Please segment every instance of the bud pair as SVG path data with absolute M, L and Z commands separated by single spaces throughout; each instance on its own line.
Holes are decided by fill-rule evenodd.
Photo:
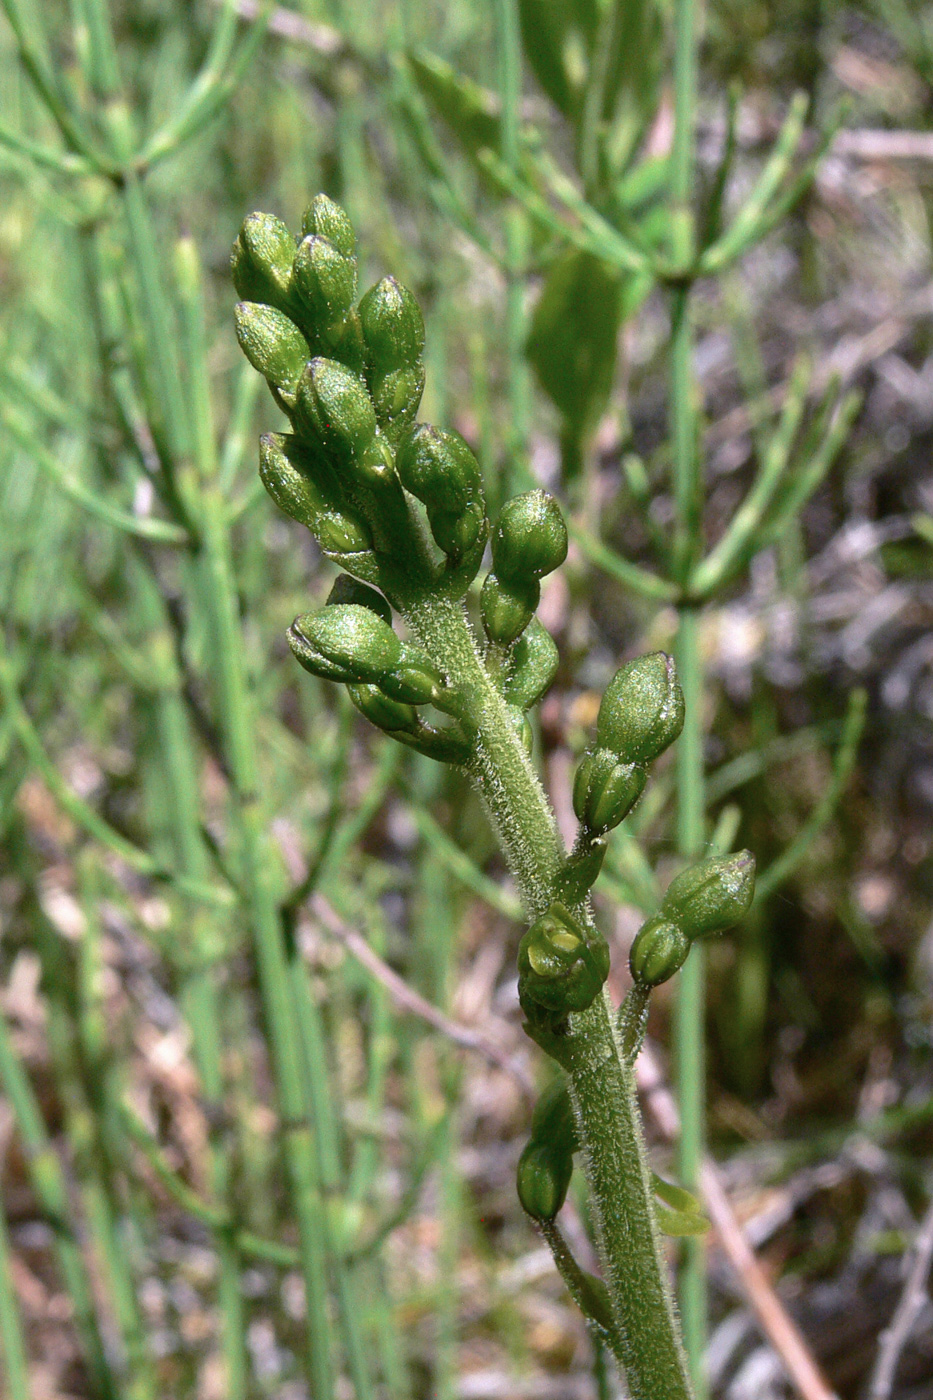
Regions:
M 404 487 L 425 506 L 434 539 L 442 551 L 456 561 L 475 549 L 480 550 L 485 542 L 487 526 L 481 472 L 478 461 L 464 439 L 457 433 L 444 431 L 423 422 L 404 435 L 399 444 L 396 461 L 397 471 Z
M 325 553 L 350 567 L 371 564 L 375 569 L 375 560 L 371 553 L 373 541 L 367 521 L 349 506 L 328 466 L 291 435 L 267 434 L 260 439 L 260 475 L 263 483 L 277 505 L 287 514 L 311 530 Z M 356 556 L 353 565 L 347 556 Z
M 561 905 L 555 902 L 526 932 L 520 942 L 518 956 L 520 1003 L 530 1022 L 539 1025 L 552 1025 L 561 1021 L 570 1013 L 583 1011 L 592 1004 L 605 982 L 609 969 L 609 949 L 601 934 L 592 926 L 585 928 Z
M 673 976 L 684 963 L 694 939 L 722 932 L 739 921 L 749 909 L 754 894 L 755 860 L 749 851 L 744 851 L 725 857 L 713 857 L 685 870 L 673 880 L 662 901 L 658 914 L 644 924 L 634 940 L 630 955 L 630 968 L 635 983 L 648 987 L 658 985 Z
M 420 308 L 412 294 L 392 277 L 386 277 L 363 296 L 359 306 L 359 318 L 363 342 L 366 373 L 380 428 L 395 443 L 414 420 L 423 393 L 425 374 L 422 360 L 425 338 L 424 322 Z
M 639 765 L 621 761 L 616 753 L 607 748 L 596 748 L 585 755 L 575 775 L 573 794 L 574 811 L 582 825 L 595 834 L 613 829 L 629 814 L 641 795 L 647 779 L 645 769 Z

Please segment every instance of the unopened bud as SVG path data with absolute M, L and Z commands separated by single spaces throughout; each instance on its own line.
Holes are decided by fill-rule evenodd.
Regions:
M 337 204 L 324 194 L 318 194 L 304 212 L 301 229 L 302 238 L 314 233 L 323 236 L 342 254 L 349 259 L 354 255 L 356 243 L 355 235 L 350 219 L 342 207 Z
M 341 604 L 327 607 L 321 612 L 305 614 L 296 619 L 289 631 L 288 638 L 293 652 L 305 668 L 315 674 L 357 682 L 375 682 L 398 663 L 403 645 L 389 626 L 369 608 L 355 604 Z
M 513 498 L 503 506 L 492 535 L 493 568 L 500 579 L 523 581 L 540 578 L 558 568 L 566 558 L 568 543 L 566 526 L 560 507 L 555 499 L 545 491 L 536 489 Z
M 559 653 L 554 640 L 537 618 L 532 618 L 527 627 L 517 641 L 512 653 L 510 674 L 504 688 L 504 695 L 509 704 L 517 706 L 524 711 L 537 704 L 550 687 L 559 665 Z
M 383 279 L 363 296 L 359 304 L 359 313 L 366 345 L 368 363 L 375 374 L 382 375 L 394 370 L 417 367 L 424 349 L 425 339 L 424 320 L 419 306 L 412 293 L 392 276 Z
M 410 644 L 404 644 L 394 665 L 380 678 L 379 685 L 383 692 L 391 698 L 412 705 L 430 703 L 437 700 L 441 682 L 441 677 L 427 655 L 419 648 Z
M 354 260 L 344 256 L 326 238 L 313 234 L 302 240 L 295 257 L 292 275 L 293 286 L 312 319 L 313 328 L 320 332 L 342 320 L 352 306 L 356 290 L 356 265 Z
M 375 414 L 365 383 L 360 377 L 337 362 L 315 357 L 307 366 L 298 385 L 297 398 L 298 421 L 303 431 L 317 441 L 327 456 L 340 466 L 349 465 L 372 443 L 376 432 Z
M 598 748 L 587 753 L 581 762 L 574 780 L 573 795 L 574 810 L 581 823 L 593 833 L 608 831 L 620 824 L 631 811 L 643 791 L 647 776 L 644 768 L 636 764 L 620 762 L 617 754 L 606 748 Z
M 518 958 L 520 1003 L 531 1021 L 539 1019 L 542 1009 L 550 1021 L 589 1007 L 601 989 L 609 971 L 609 952 L 607 943 L 594 928 L 584 929 L 561 904 L 555 903 L 526 932 L 519 945 Z
M 255 212 L 246 218 L 234 243 L 231 258 L 232 278 L 238 294 L 244 301 L 267 304 L 288 312 L 291 297 L 290 286 L 291 273 L 296 251 L 295 241 L 285 224 L 270 214 Z
M 488 526 L 484 508 L 481 503 L 474 503 L 458 514 L 433 510 L 429 515 L 432 534 L 439 548 L 455 562 L 471 551 L 479 550 L 484 545 Z M 478 571 L 480 561 L 478 557 L 475 564 Z
M 399 445 L 396 464 L 403 486 L 432 511 L 447 512 L 460 515 L 472 501 L 482 500 L 482 478 L 479 465 L 469 446 L 459 434 L 442 430 L 427 424 L 419 424 Z
M 348 692 L 357 709 L 373 724 L 387 732 L 412 731 L 416 726 L 417 719 L 416 712 L 412 706 L 394 700 L 388 697 L 377 687 L 373 685 L 362 684 L 348 686 Z
M 629 964 L 634 981 L 643 986 L 654 987 L 668 980 L 683 966 L 689 952 L 690 942 L 680 927 L 657 915 L 644 924 L 636 936 L 630 952 Z
M 387 600 L 375 589 L 347 574 L 340 574 L 336 579 L 327 598 L 327 605 L 354 604 L 368 608 L 390 626 L 392 622 L 392 610 Z
M 259 303 L 241 302 L 235 308 L 236 331 L 239 344 L 252 365 L 264 376 L 271 385 L 289 395 L 293 395 L 310 353 L 305 337 L 291 319 L 282 312 L 268 305 Z
M 684 718 L 683 694 L 678 684 L 673 660 L 663 652 L 656 652 L 633 660 L 617 672 L 603 696 L 597 721 L 597 739 L 600 746 L 612 750 L 623 762 L 641 764 L 649 763 L 674 741 L 682 730 Z
M 325 553 L 358 553 L 371 549 L 373 541 L 366 521 L 338 503 L 328 482 L 329 468 L 317 461 L 292 435 L 266 434 L 260 440 L 260 477 L 267 490 L 280 509 L 313 532 Z
M 735 924 L 746 914 L 752 902 L 755 882 L 755 857 L 745 850 L 728 856 L 709 858 L 683 871 L 670 884 L 661 905 L 660 915 L 678 924 L 689 940 L 721 932 Z
M 573 1168 L 572 1155 L 557 1150 L 549 1143 L 532 1139 L 524 1149 L 518 1163 L 516 1184 L 520 1203 L 529 1216 L 536 1220 L 549 1221 L 556 1217 L 564 1203 L 572 1176 Z
M 392 370 L 382 375 L 374 374 L 371 381 L 371 391 L 377 420 L 381 429 L 395 443 L 415 420 L 424 388 L 425 378 L 424 366 L 419 363 L 412 367 Z
M 503 581 L 491 572 L 485 579 L 481 593 L 481 608 L 484 627 L 491 641 L 506 647 L 518 638 L 530 621 L 540 598 L 540 586 L 536 579 Z

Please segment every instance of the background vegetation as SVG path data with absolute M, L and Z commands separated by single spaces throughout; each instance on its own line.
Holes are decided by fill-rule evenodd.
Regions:
M 578 257 L 508 198 L 483 149 L 520 169 L 519 126 L 535 124 L 564 169 L 585 168 L 529 30 L 519 70 L 511 4 L 306 3 L 263 11 L 254 4 L 5 0 L 0 29 L 0 608 L 3 620 L 0 807 L 0 1149 L 0 1332 L 11 1399 L 76 1396 L 592 1397 L 615 1389 L 513 1193 L 539 1055 L 522 1034 L 515 995 L 516 903 L 478 806 L 448 770 L 403 753 L 292 663 L 283 636 L 294 615 L 324 601 L 334 572 L 256 486 L 256 437 L 276 412 L 238 356 L 228 250 L 245 212 L 272 209 L 294 227 L 317 189 L 345 203 L 359 232 L 363 285 L 391 270 L 426 309 L 428 374 L 423 417 L 458 428 L 478 450 L 493 501 L 534 479 L 562 496 L 577 526 L 571 560 L 547 585 L 541 616 L 561 644 L 562 670 L 542 712 L 538 753 L 560 816 L 606 680 L 623 658 L 673 643 L 675 610 L 626 586 L 624 560 L 654 568 L 656 535 L 670 523 L 666 291 Z M 697 198 L 713 208 L 731 93 L 735 112 L 730 210 L 759 173 L 797 91 L 811 100 L 795 171 L 839 122 L 813 182 L 768 239 L 694 297 L 708 539 L 719 538 L 752 479 L 777 412 L 796 383 L 811 422 L 824 394 L 860 393 L 852 431 L 794 526 L 700 615 L 708 817 L 754 851 L 772 889 L 740 932 L 711 949 L 707 1023 L 709 1146 L 760 1259 L 839 1396 L 864 1394 L 931 1188 L 933 573 L 931 183 L 933 172 L 933 11 L 912 0 L 711 1 L 703 18 L 697 133 Z M 633 26 L 615 119 L 642 183 L 619 181 L 615 216 L 660 241 L 672 120 L 670 6 L 621 6 Z M 675 854 L 675 766 L 668 762 L 610 855 L 597 902 L 622 993 L 626 947 Z M 714 1235 L 709 1239 L 711 1391 L 734 1400 L 795 1394 Z M 275 1112 L 263 930 L 281 932 L 305 1068 L 295 1118 Z M 117 82 L 146 158 L 139 180 L 116 180 L 72 148 L 17 55 L 17 29 L 79 113 L 95 151 L 129 138 Z M 933 1397 L 932 1309 L 926 1302 L 889 1394 Z M 306 1132 L 309 1205 L 326 1224 L 316 1259 L 300 1251 L 289 1153 Z M 649 1031 L 663 1060 L 671 999 L 663 988 Z M 453 1039 L 462 1028 L 498 1048 L 499 1064 Z M 585 1255 L 585 1201 L 567 1227 Z M 659 1132 L 656 1169 L 675 1170 Z

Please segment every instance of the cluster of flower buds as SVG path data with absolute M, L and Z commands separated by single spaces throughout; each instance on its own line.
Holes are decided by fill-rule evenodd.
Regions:
M 242 302 L 235 308 L 238 339 L 249 360 L 267 379 L 274 398 L 290 420 L 291 432 L 263 436 L 260 451 L 260 477 L 278 506 L 313 532 L 324 554 L 350 574 L 321 614 L 298 617 L 290 632 L 291 647 L 307 670 L 346 683 L 356 704 L 375 724 L 431 754 L 456 761 L 464 746 L 447 730 L 450 742 L 438 742 L 410 707 L 429 703 L 444 708 L 445 683 L 425 653 L 400 641 L 392 631 L 392 606 L 404 610 L 406 591 L 419 586 L 451 599 L 463 596 L 479 569 L 489 530 L 479 463 L 461 436 L 415 421 L 424 385 L 424 321 L 415 297 L 392 277 L 386 277 L 357 300 L 356 239 L 346 212 L 325 196 L 318 194 L 305 213 L 297 240 L 275 216 L 257 212 L 246 218 L 233 247 L 231 273 Z M 370 586 L 362 596 L 346 590 L 352 579 Z M 518 680 L 523 699 L 530 687 Z
M 610 957 L 608 945 L 595 926 L 581 924 L 561 903 L 555 902 L 529 928 L 522 937 L 518 953 L 518 990 L 520 1003 L 530 1025 L 544 1029 L 552 1029 L 564 1022 L 569 1014 L 586 1010 L 595 1000 L 608 976 Z
M 233 281 L 243 300 L 236 309 L 237 334 L 246 356 L 267 379 L 274 397 L 291 420 L 292 434 L 265 437 L 262 449 L 262 479 L 279 506 L 314 532 L 324 552 L 356 576 L 392 591 L 392 560 L 409 571 L 437 569 L 416 510 L 406 491 L 425 504 L 435 543 L 446 557 L 445 587 L 462 595 L 477 572 L 488 531 L 479 465 L 464 440 L 415 421 L 424 385 L 424 321 L 415 297 L 392 277 L 384 278 L 357 302 L 355 235 L 345 211 L 322 194 L 307 209 L 298 241 L 272 214 L 254 213 L 245 220 L 232 250 Z
M 693 940 L 722 932 L 736 924 L 747 912 L 753 899 L 755 880 L 755 859 L 748 850 L 727 856 L 709 858 L 684 870 L 670 884 L 657 913 L 642 926 L 633 943 L 630 954 L 630 967 L 635 984 L 645 988 L 656 986 L 672 977 L 685 962 Z
M 517 1184 L 519 1199 L 525 1211 L 533 1218 L 540 1221 L 554 1220 L 565 1201 L 573 1170 L 573 1156 L 579 1147 L 578 1135 L 566 1082 L 560 1077 L 540 1097 L 533 1112 L 530 1138 L 521 1155 L 517 1171 Z

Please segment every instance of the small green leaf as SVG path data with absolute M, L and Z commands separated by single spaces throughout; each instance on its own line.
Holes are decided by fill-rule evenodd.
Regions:
M 706 1233 L 711 1226 L 698 1199 L 684 1188 L 666 1181 L 652 1171 L 651 1176 L 653 1192 L 663 1204 L 655 1203 L 656 1216 L 661 1231 L 671 1237 L 696 1236 Z
M 527 354 L 542 388 L 563 416 L 563 438 L 578 447 L 598 421 L 607 404 L 615 376 L 618 337 L 622 313 L 623 278 L 591 253 L 572 251 L 561 256 L 550 268 L 533 314 L 527 342 Z M 624 285 L 629 286 L 644 279 L 625 279 Z

